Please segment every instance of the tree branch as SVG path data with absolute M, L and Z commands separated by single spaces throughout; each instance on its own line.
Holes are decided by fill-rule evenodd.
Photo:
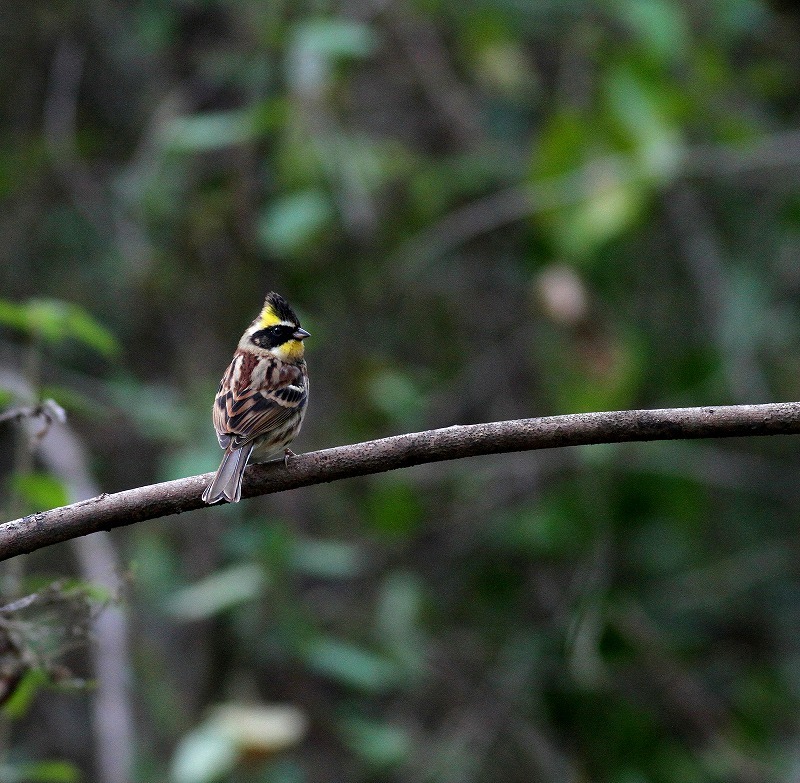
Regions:
M 415 465 L 482 455 L 580 445 L 623 442 L 789 434 L 800 434 L 800 402 L 770 404 L 587 413 L 459 426 L 402 435 L 294 456 L 286 468 L 282 461 L 252 466 L 247 472 L 242 494 L 245 498 L 358 476 L 374 474 Z M 0 561 L 79 536 L 204 507 L 200 495 L 213 475 L 209 473 L 106 495 L 0 524 Z

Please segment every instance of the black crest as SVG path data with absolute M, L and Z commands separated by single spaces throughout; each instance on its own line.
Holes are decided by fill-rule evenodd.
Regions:
M 270 306 L 282 321 L 287 321 L 294 324 L 299 325 L 299 319 L 289 304 L 282 296 L 275 292 L 270 292 L 266 297 L 265 302 L 265 306 Z

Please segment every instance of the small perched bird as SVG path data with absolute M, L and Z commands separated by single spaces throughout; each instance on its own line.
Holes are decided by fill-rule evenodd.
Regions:
M 274 291 L 267 295 L 262 311 L 242 335 L 230 364 L 223 376 L 213 405 L 213 420 L 220 446 L 225 452 L 219 468 L 201 497 L 205 503 L 212 504 L 224 499 L 234 503 L 240 500 L 243 473 L 251 457 L 261 462 L 285 449 L 286 460 L 292 454 L 287 447 L 299 432 L 307 405 L 309 385 L 303 343 L 310 333 L 301 328 L 298 318 L 285 299 Z

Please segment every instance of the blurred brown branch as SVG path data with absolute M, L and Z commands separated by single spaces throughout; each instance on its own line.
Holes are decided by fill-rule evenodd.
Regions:
M 357 476 L 374 474 L 416 465 L 482 455 L 590 444 L 744 436 L 759 436 L 800 433 L 800 401 L 769 404 L 586 413 L 458 426 L 401 435 L 291 457 L 287 467 L 281 461 L 250 467 L 243 489 L 243 497 L 269 494 Z M 213 475 L 209 473 L 106 495 L 0 524 L 0 561 L 87 534 L 204 507 L 200 494 Z

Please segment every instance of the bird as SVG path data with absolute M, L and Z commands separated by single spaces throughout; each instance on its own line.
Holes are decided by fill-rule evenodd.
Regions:
M 304 353 L 304 340 L 311 334 L 301 327 L 298 317 L 285 299 L 273 291 L 267 295 L 262 309 L 241 337 L 230 364 L 223 375 L 213 404 L 212 417 L 220 447 L 225 450 L 222 461 L 214 477 L 202 494 L 204 503 L 213 504 L 224 499 L 233 503 L 240 501 L 243 475 L 249 460 L 265 461 L 284 450 L 285 465 L 293 454 L 287 447 L 297 435 L 301 427 L 308 402 L 309 382 Z

